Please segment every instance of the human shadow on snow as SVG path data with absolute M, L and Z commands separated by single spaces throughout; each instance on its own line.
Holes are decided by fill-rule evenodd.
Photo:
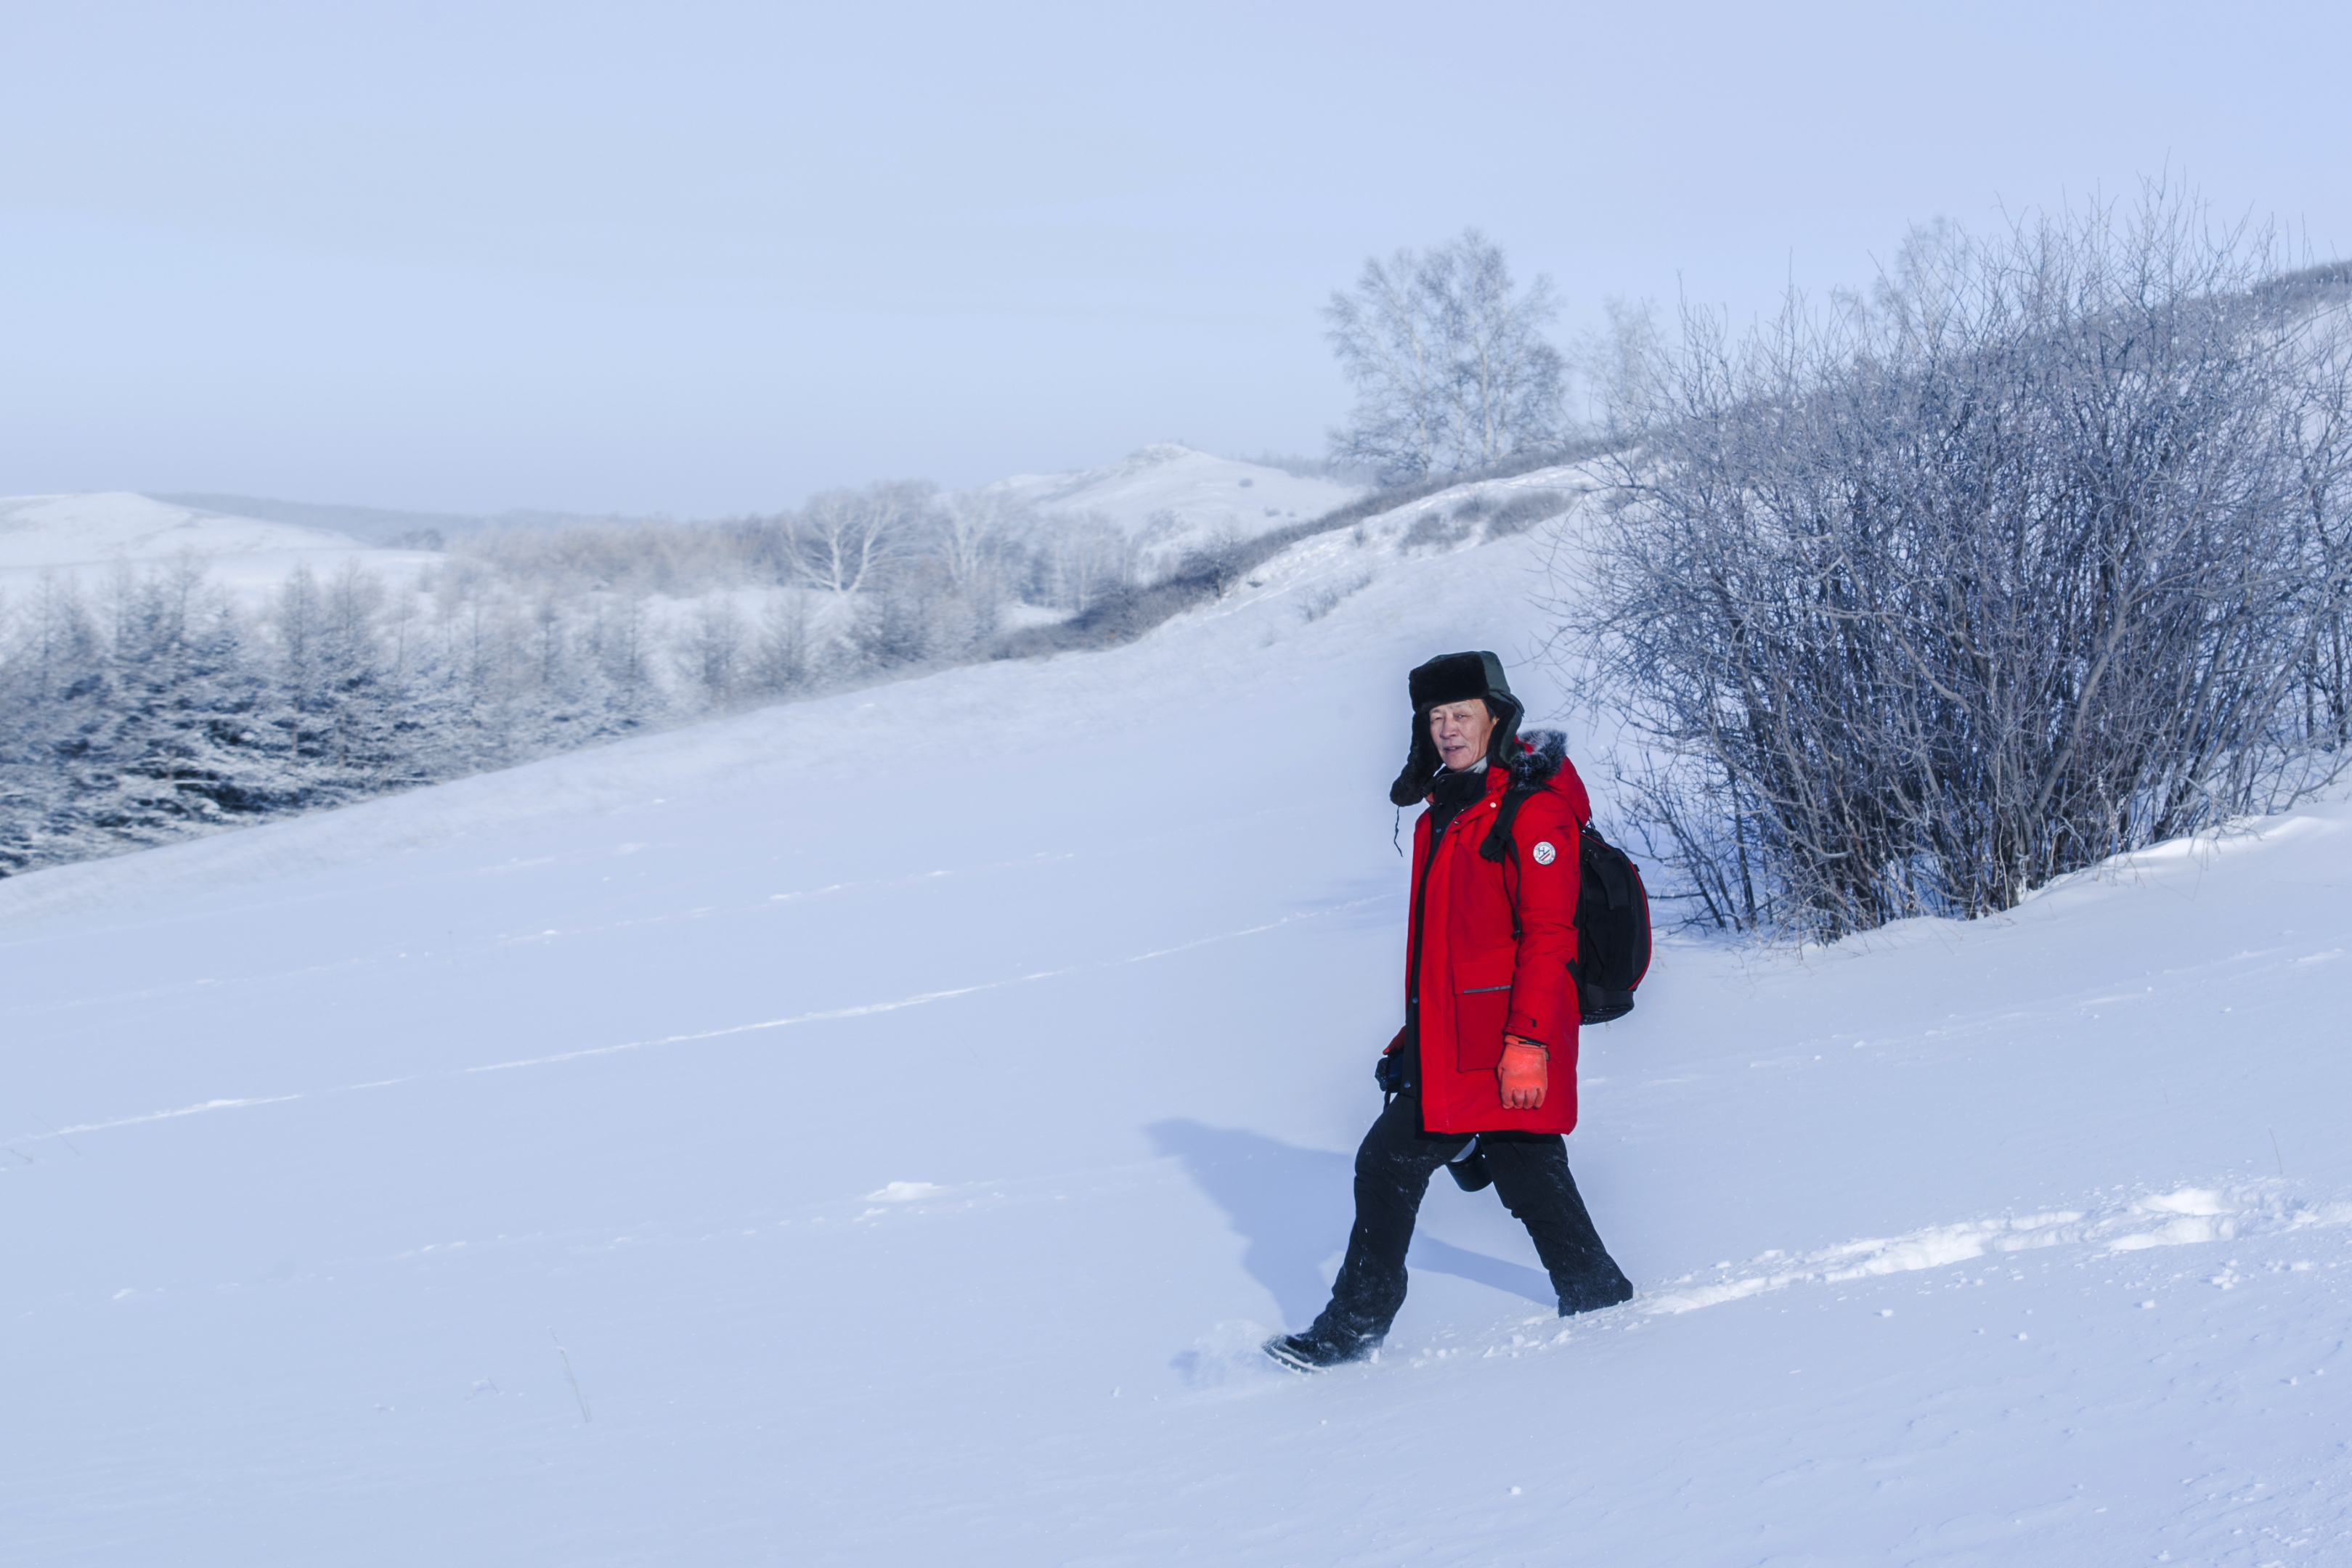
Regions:
M 1177 1158 L 1198 1186 L 1226 1213 L 1232 1228 L 1246 1240 L 1242 1267 L 1274 1297 L 1286 1327 L 1304 1327 L 1326 1304 L 1329 1286 L 1320 1265 L 1344 1249 L 1353 1216 L 1351 1156 L 1297 1147 L 1249 1131 L 1213 1127 L 1187 1119 L 1171 1119 L 1146 1127 L 1160 1155 Z M 1418 1232 L 1407 1259 L 1409 1269 L 1455 1275 L 1550 1308 L 1558 1303 L 1549 1278 L 1539 1270 L 1459 1248 Z

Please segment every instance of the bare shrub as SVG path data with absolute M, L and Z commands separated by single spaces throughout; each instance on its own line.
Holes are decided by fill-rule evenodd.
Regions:
M 1400 549 L 1408 553 L 1422 549 L 1443 550 L 1468 537 L 1475 524 L 1455 517 L 1447 517 L 1433 510 L 1423 512 L 1400 538 Z
M 1241 580 L 1253 562 L 1243 539 L 1229 529 L 1221 529 L 1184 552 L 1170 577 L 1205 583 L 1216 597 L 1223 597 Z
M 1517 493 L 1495 507 L 1486 517 L 1486 528 L 1488 538 L 1499 538 L 1525 532 L 1535 525 L 1565 512 L 1572 503 L 1572 497 L 1564 491 L 1539 489 Z
M 1363 572 L 1339 581 L 1320 583 L 1308 590 L 1302 595 L 1300 605 L 1302 619 L 1309 624 L 1328 615 L 1348 598 L 1370 584 L 1372 580 L 1371 573 Z
M 1841 298 L 1824 313 L 1792 298 L 1777 322 L 1736 340 L 1718 319 L 1686 313 L 1679 346 L 1634 345 L 1621 403 L 1643 444 L 1605 460 L 1617 486 L 1596 523 L 1594 570 L 1559 607 L 1589 700 L 1623 714 L 1643 754 L 1626 768 L 1632 807 L 1662 838 L 1706 918 L 1825 938 L 1915 914 L 1971 916 L 2009 907 L 2034 886 L 2117 852 L 2284 803 L 2336 774 L 2348 733 L 2344 696 L 2347 392 L 2344 296 L 2265 293 L 2272 252 L 2261 237 L 2210 236 L 2192 204 L 2153 190 L 2126 221 L 2104 206 L 2025 222 L 1982 240 L 1947 226 L 1916 232 L 1869 301 Z

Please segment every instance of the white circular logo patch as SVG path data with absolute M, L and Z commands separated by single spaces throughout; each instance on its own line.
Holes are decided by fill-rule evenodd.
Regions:
M 1530 852 L 1532 859 L 1538 864 L 1547 865 L 1552 863 L 1556 857 L 1556 848 L 1549 841 L 1538 841 Z

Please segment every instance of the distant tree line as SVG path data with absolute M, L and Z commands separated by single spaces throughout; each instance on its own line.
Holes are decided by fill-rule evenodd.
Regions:
M 352 569 L 325 579 L 299 569 L 263 607 L 242 607 L 193 559 L 117 575 L 100 591 L 63 576 L 0 608 L 0 875 L 477 772 L 718 713 L 966 661 L 1121 642 L 1232 581 L 1255 548 L 1215 539 L 1145 575 L 1138 539 L 1099 516 L 1037 516 L 997 492 L 941 496 L 927 484 L 887 483 L 818 495 L 796 510 L 709 524 L 586 525 L 462 536 L 414 580 Z
M 1587 561 L 1560 587 L 1564 647 L 1595 708 L 1626 724 L 1626 800 L 1707 922 L 1824 939 L 1909 915 L 1982 915 L 2102 858 L 2286 803 L 2338 775 L 2352 735 L 2346 596 L 2352 591 L 2352 350 L 2345 267 L 2280 275 L 2263 237 L 2209 232 L 2193 203 L 2154 190 L 2133 213 L 2101 205 L 2021 223 L 1986 237 L 1943 225 L 1916 234 L 1871 296 L 1790 301 L 1776 321 L 1738 336 L 1717 316 L 1686 311 L 1671 343 L 1637 313 L 1622 316 L 1609 390 L 1620 443 L 1600 460 L 1615 484 Z
M 678 703 L 641 607 L 620 599 L 588 606 L 460 591 L 440 596 L 391 591 L 379 576 L 354 569 L 325 581 L 299 568 L 263 612 L 244 611 L 192 561 L 137 573 L 123 570 L 106 591 L 88 595 L 67 578 L 5 609 L 0 626 L 0 873 L 13 873 L 477 771 L 632 731 L 667 716 Z

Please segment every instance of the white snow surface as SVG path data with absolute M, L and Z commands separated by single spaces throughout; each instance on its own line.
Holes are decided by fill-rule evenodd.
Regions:
M 322 575 L 352 562 L 377 568 L 430 563 L 432 555 L 376 548 L 332 531 L 198 510 L 131 493 L 96 492 L 0 498 L 0 591 L 17 596 L 37 589 L 43 576 L 80 579 L 86 588 L 99 586 L 119 567 L 150 568 L 193 557 L 203 563 L 212 580 L 249 601 L 264 597 L 303 563 Z
M 1586 1032 L 1573 1165 L 1600 1228 L 1642 1293 L 1615 1311 L 1558 1321 L 1528 1240 L 1493 1197 L 1433 1185 L 1403 1313 L 1377 1363 L 1303 1378 L 1254 1348 L 1319 1308 L 1349 1225 L 1349 1152 L 1379 1107 L 1370 1064 L 1397 1023 L 1405 880 L 1384 795 L 1404 745 L 1403 670 L 1437 651 L 1496 647 L 1539 715 L 1559 698 L 1533 649 L 1543 540 L 1400 556 L 1397 522 L 1303 544 L 1234 596 L 1116 652 L 973 667 L 573 755 L 332 812 L 0 882 L 0 1207 L 9 1223 L 0 1534 L 11 1563 L 2283 1563 L 2350 1561 L 2351 1093 L 2352 809 L 2338 801 L 2132 857 L 1974 925 L 1916 922 L 1801 954 L 1668 938 L 1629 1019 Z
M 1136 538 L 1157 561 L 1224 535 L 1242 539 L 1321 516 L 1367 493 L 1364 486 L 1217 456 L 1173 444 L 1153 444 L 1111 465 L 1075 473 L 1011 477 L 984 487 L 983 493 L 1005 494 L 1046 514 L 1098 515 Z

